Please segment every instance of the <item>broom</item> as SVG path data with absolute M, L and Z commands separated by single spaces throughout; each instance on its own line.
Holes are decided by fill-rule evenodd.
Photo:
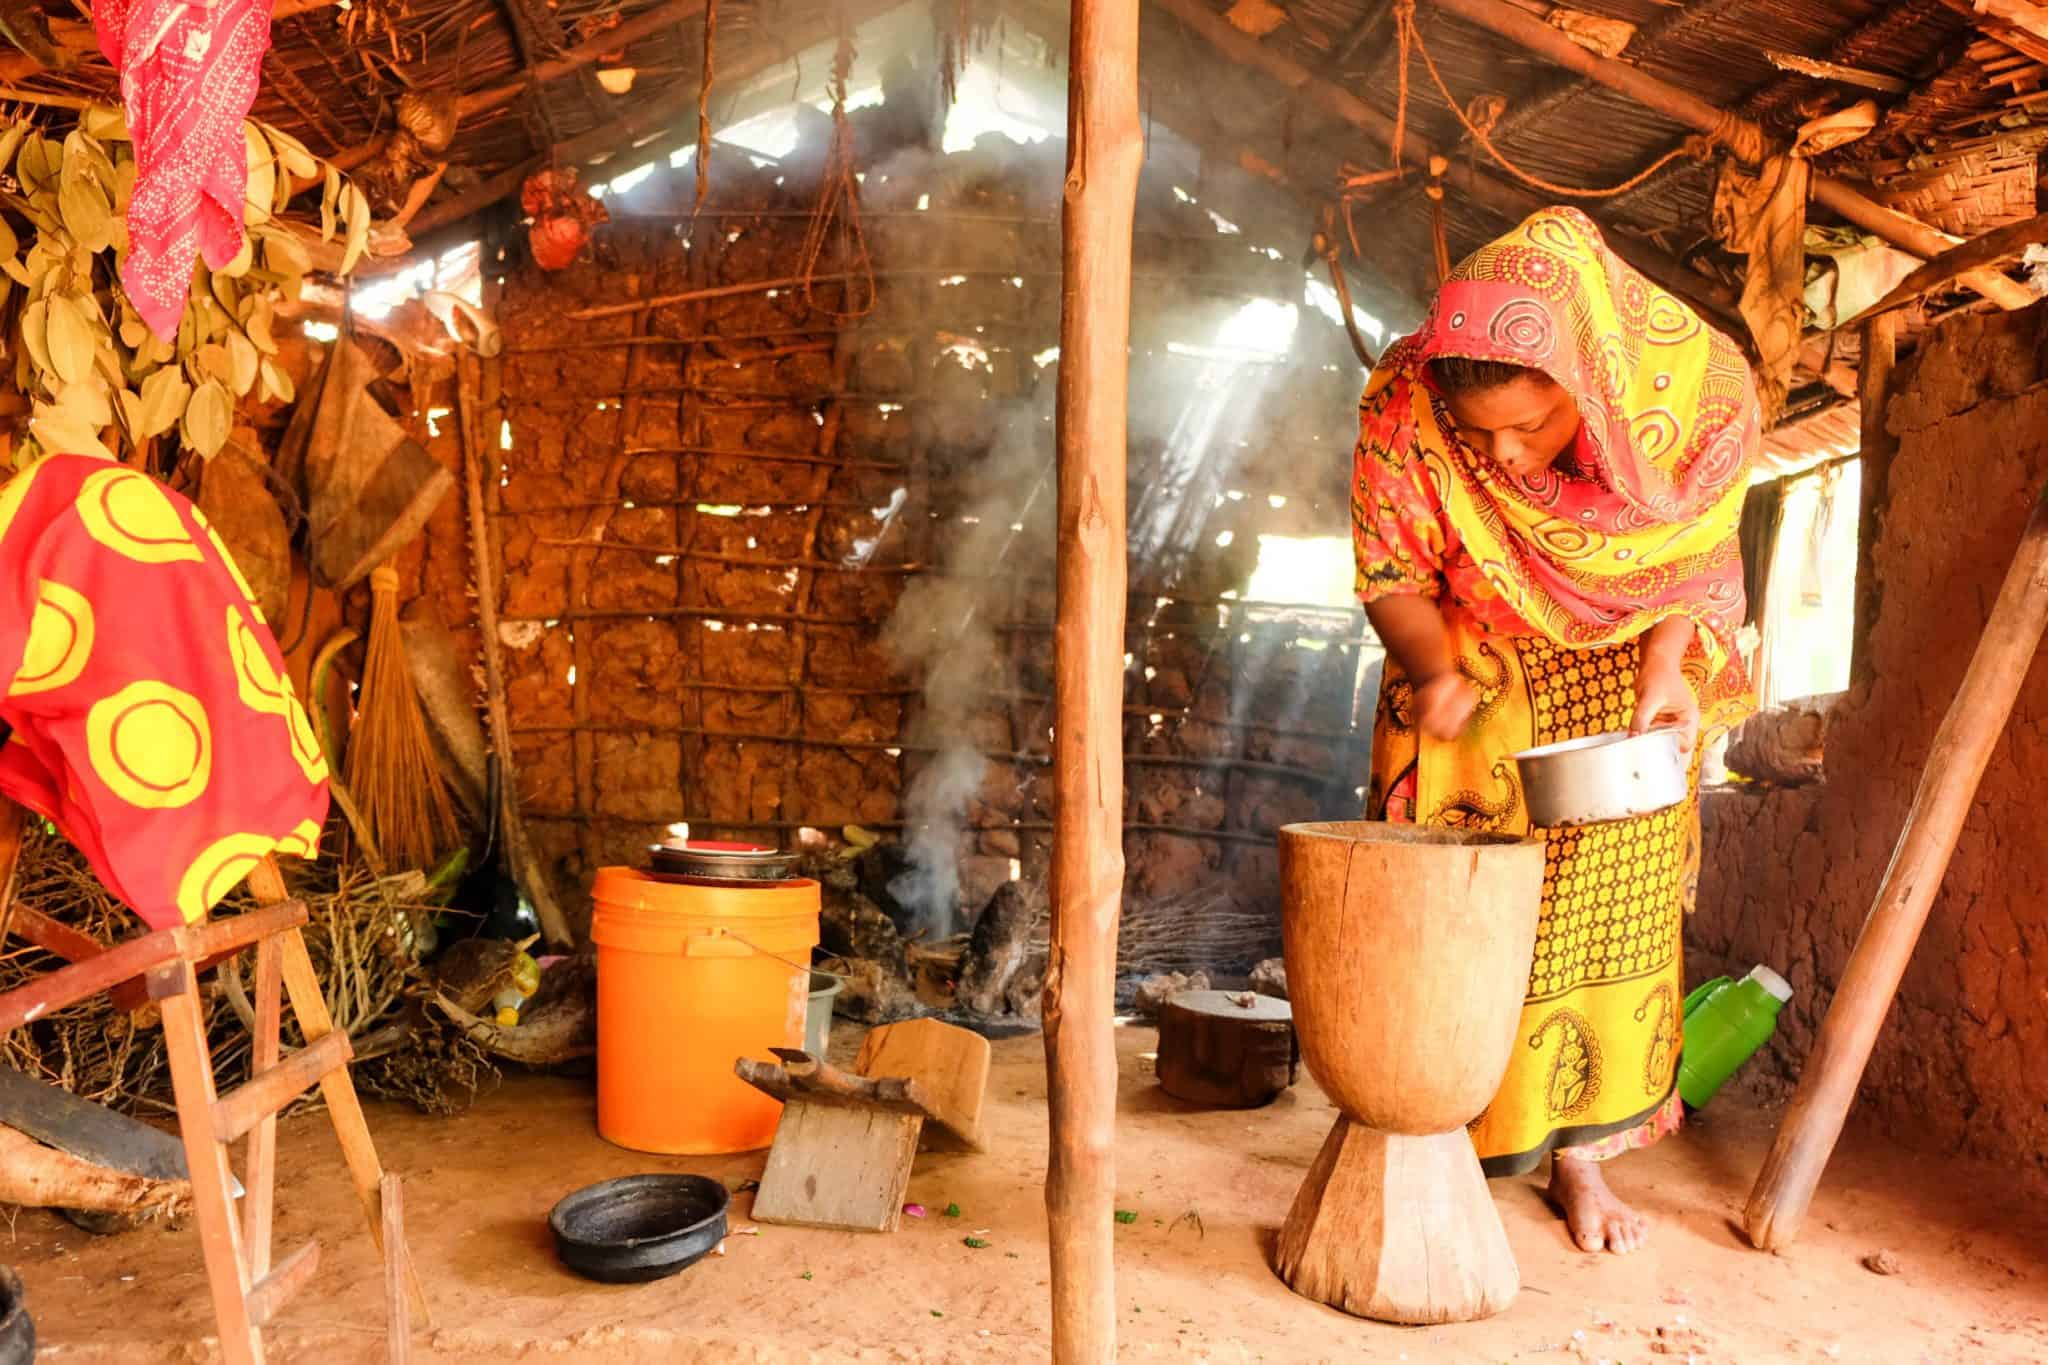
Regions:
M 388 562 L 370 574 L 373 602 L 367 656 L 346 762 L 347 782 L 372 842 L 388 870 L 432 868 L 444 852 L 461 839 L 449 793 L 408 670 L 398 619 L 398 577 Z

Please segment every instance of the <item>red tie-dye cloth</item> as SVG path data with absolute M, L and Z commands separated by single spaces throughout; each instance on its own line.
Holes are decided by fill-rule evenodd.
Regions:
M 125 289 L 142 320 L 162 340 L 174 338 L 187 302 L 195 254 L 217 270 L 233 261 L 242 248 L 248 156 L 243 125 L 257 92 L 260 64 L 269 45 L 273 0 L 214 0 L 206 5 L 175 0 L 99 0 L 93 15 L 100 49 L 120 75 L 126 114 L 137 157 L 137 183 L 128 211 L 129 252 L 121 273 Z
M 137 472 L 103 459 L 51 455 L 0 488 L 0 719 L 11 732 L 0 746 L 0 792 L 51 820 L 83 852 L 104 885 L 156 929 L 200 918 L 270 852 L 313 857 L 328 806 L 327 767 L 274 641 L 224 546 L 191 503 Z

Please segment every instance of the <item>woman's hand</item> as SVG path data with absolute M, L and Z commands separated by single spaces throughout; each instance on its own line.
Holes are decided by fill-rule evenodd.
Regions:
M 1461 736 L 1478 704 L 1477 691 L 1457 672 L 1453 669 L 1416 685 L 1414 693 L 1415 719 L 1422 733 L 1435 740 L 1450 741 Z
M 1632 734 L 1641 734 L 1653 729 L 1679 729 L 1682 752 L 1690 753 L 1697 739 L 1701 719 L 1699 705 L 1691 687 L 1676 663 L 1647 663 L 1639 670 L 1636 682 L 1636 706 L 1630 729 Z

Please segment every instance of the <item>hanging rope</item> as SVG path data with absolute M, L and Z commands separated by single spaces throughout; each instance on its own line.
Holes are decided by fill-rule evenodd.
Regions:
M 712 127 L 708 111 L 710 95 L 714 79 L 715 41 L 719 0 L 706 0 L 703 28 L 703 62 L 698 105 L 699 126 L 696 154 L 696 178 L 693 214 L 700 213 L 708 195 Z
M 1724 112 L 1714 131 L 1690 139 L 1626 181 L 1607 188 L 1582 188 L 1558 184 L 1518 167 L 1494 143 L 1490 134 L 1507 106 L 1497 95 L 1475 98 L 1470 114 L 1450 91 L 1420 34 L 1415 15 L 1415 0 L 1397 0 L 1394 7 L 1400 66 L 1398 89 L 1399 108 L 1394 129 L 1393 162 L 1399 168 L 1407 120 L 1408 84 L 1407 66 L 1410 50 L 1420 56 L 1430 79 L 1466 134 L 1500 167 L 1529 186 L 1549 194 L 1580 199 L 1613 198 L 1630 192 L 1682 157 L 1701 157 L 1717 145 L 1724 145 L 1745 161 L 1759 160 L 1763 149 L 1753 127 L 1740 117 Z M 1441 192 L 1433 197 L 1440 204 Z
M 797 272 L 807 306 L 843 321 L 866 315 L 874 306 L 877 287 L 860 217 L 852 131 L 846 108 L 848 80 L 855 53 L 850 33 L 842 26 L 836 51 L 832 81 L 834 130 L 815 205 L 802 247 Z M 844 268 L 829 275 L 846 281 L 842 309 L 818 304 L 813 291 L 819 277 L 818 268 L 826 248 L 836 235 Z

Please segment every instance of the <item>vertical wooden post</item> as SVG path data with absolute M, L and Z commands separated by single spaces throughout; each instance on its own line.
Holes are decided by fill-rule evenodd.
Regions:
M 1897 443 L 1886 428 L 1886 408 L 1891 392 L 1900 314 L 1893 310 L 1870 319 L 1863 327 L 1863 350 L 1858 387 L 1860 414 L 1860 474 L 1858 535 L 1851 664 L 1851 687 L 1859 692 L 1873 681 L 1869 636 L 1878 612 L 1879 594 L 1874 571 L 1874 551 L 1887 494 L 1889 471 Z
M 1057 423 L 1058 528 L 1054 763 L 1057 783 L 1051 885 L 1054 918 L 1043 1010 L 1049 1089 L 1050 1146 L 1046 1193 L 1050 1225 L 1053 1360 L 1059 1365 L 1104 1365 L 1115 1357 L 1112 1245 L 1116 1071 L 1113 1028 L 1116 939 L 1122 890 L 1122 715 L 1125 608 L 1127 390 L 1133 213 L 1143 147 L 1137 88 L 1138 0 L 1072 0 L 1067 169 L 1064 192 L 1062 314 Z
M 1752 1191 L 1744 1220 L 1749 1237 L 1758 1250 L 1780 1251 L 1795 1239 L 1854 1099 L 1880 1027 L 1888 1014 L 1976 796 L 1979 784 L 2048 628 L 2048 488 L 2042 489 L 1961 686 L 1930 748 L 1918 788 L 1889 867 L 1807 1059 L 1799 1086 Z

